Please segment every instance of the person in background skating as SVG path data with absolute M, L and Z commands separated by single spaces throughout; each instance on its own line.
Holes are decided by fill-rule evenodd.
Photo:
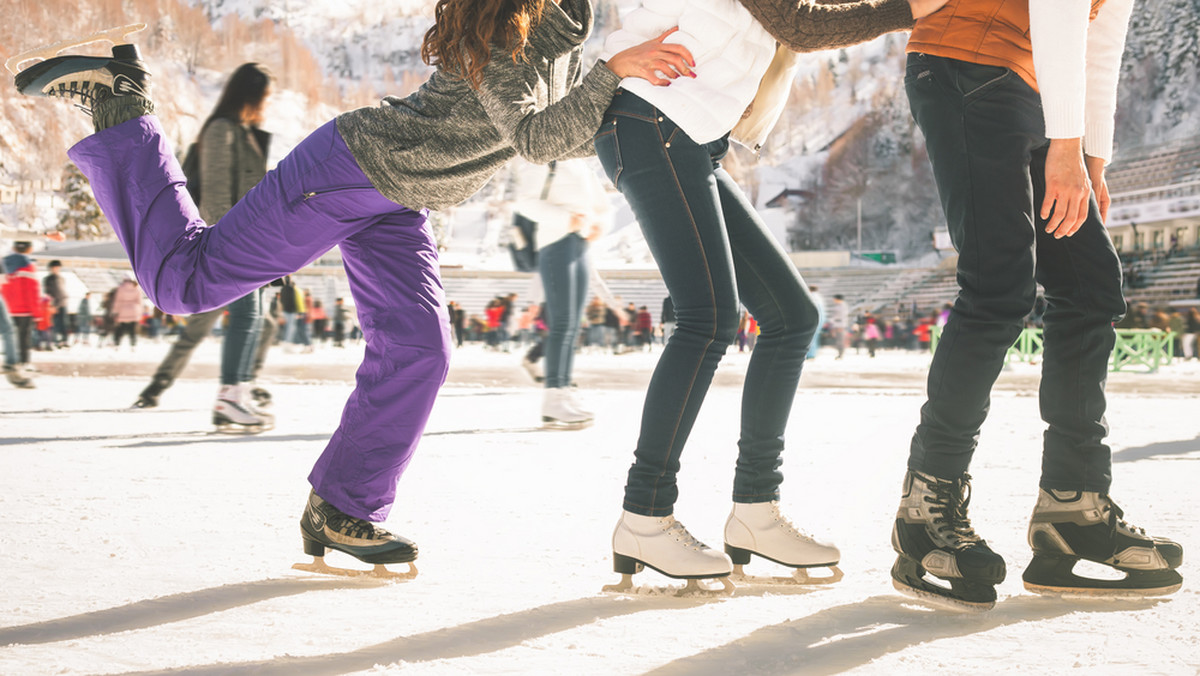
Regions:
M 149 101 L 149 74 L 133 45 L 114 45 L 112 59 L 57 56 L 20 71 L 16 83 L 22 94 L 70 97 L 90 111 L 96 132 L 70 150 L 156 305 L 171 313 L 195 313 L 219 307 L 307 264 L 339 245 L 366 341 L 366 353 L 340 424 L 309 477 L 312 486 L 300 524 L 305 551 L 320 558 L 329 547 L 374 564 L 410 562 L 417 557 L 416 545 L 373 524 L 389 516 L 400 478 L 411 459 L 445 375 L 450 352 L 449 326 L 428 210 L 453 206 L 471 196 L 515 155 L 539 162 L 592 154 L 591 140 L 621 78 L 641 75 L 661 85 L 689 72 L 690 55 L 680 46 L 663 44 L 664 35 L 616 54 L 583 73 L 582 47 L 592 28 L 592 8 L 588 0 L 438 0 L 435 23 L 423 40 L 422 55 L 435 69 L 428 82 L 406 99 L 388 98 L 382 106 L 347 112 L 308 136 L 212 228 L 200 218 Z
M 335 306 L 333 313 L 333 332 L 334 346 L 340 348 L 344 346 L 350 315 L 349 309 L 346 307 L 344 299 L 340 297 L 336 299 Z M 461 337 L 459 340 L 459 346 L 461 346 Z
M 4 298 L 13 324 L 18 349 L 14 372 L 27 379 L 32 370 L 30 358 L 33 347 L 33 333 L 40 311 L 40 285 L 38 281 L 34 260 L 29 254 L 32 250 L 32 244 L 27 241 L 18 241 L 13 244 L 12 251 L 3 259 L 4 281 L 0 289 L 0 293 Z
M 93 323 L 94 319 L 93 314 L 91 292 L 86 292 L 80 301 L 77 307 L 75 328 L 74 335 L 74 342 L 86 345 L 90 345 L 90 338 L 93 327 Z
M 68 299 L 63 279 L 61 275 L 62 263 L 58 260 L 52 260 L 48 265 L 48 274 L 42 279 L 43 295 L 49 297 L 52 323 L 52 330 L 51 341 L 54 347 L 62 348 L 68 346 Z
M 1163 594 L 1180 588 L 1181 546 L 1128 525 L 1110 495 L 1112 464 L 1106 434 L 1104 383 L 1115 339 L 1113 324 L 1124 312 L 1120 262 L 1104 226 L 1110 201 L 1103 168 L 1111 156 L 1118 72 L 1133 0 L 1033 0 L 1022 2 L 952 0 L 947 10 L 918 22 L 909 41 L 906 87 L 915 120 L 923 132 L 951 237 L 957 250 L 960 289 L 928 370 L 928 396 L 912 441 L 891 543 L 898 555 L 891 574 L 898 589 L 936 601 L 987 608 L 996 602 L 995 586 L 1006 578 L 1006 562 L 974 531 L 966 509 L 972 497 L 968 469 L 989 405 L 991 388 L 1036 299 L 1038 282 L 1045 288 L 1044 343 L 1040 404 L 1045 430 L 1039 487 L 1027 537 L 1035 555 L 1023 574 L 1025 587 L 1036 592 Z M 1091 580 L 1071 572 L 1080 558 L 1114 567 L 1125 579 Z
M 837 359 L 843 359 L 847 345 L 849 324 L 849 309 L 841 294 L 834 294 L 833 303 L 829 313 L 830 337 L 837 351 Z
M 818 353 L 820 345 L 822 331 L 825 324 L 826 314 L 826 309 L 824 299 L 816 285 L 809 285 L 809 293 L 818 312 L 817 329 L 812 338 L 806 357 L 808 359 L 812 359 L 816 357 Z
M 113 293 L 111 314 L 113 323 L 113 348 L 119 348 L 123 336 L 128 334 L 131 349 L 136 349 L 139 327 L 144 311 L 144 301 L 143 294 L 136 280 L 126 277 L 116 288 Z
M 538 224 L 535 231 L 539 275 L 545 296 L 543 319 L 547 327 L 547 334 L 541 344 L 544 357 L 543 377 L 544 393 L 541 409 L 543 426 L 564 429 L 579 429 L 592 424 L 594 414 L 583 405 L 572 388 L 575 350 L 589 292 L 591 268 L 588 256 L 588 245 L 602 234 L 610 207 L 602 183 L 591 167 L 581 160 L 569 160 L 542 165 L 522 164 L 518 166 L 515 179 L 516 212 Z M 524 363 L 534 362 L 526 355 Z
M 637 81 L 623 82 L 594 141 L 606 174 L 631 206 L 676 307 L 677 327 L 658 360 L 645 398 L 640 433 L 626 484 L 622 512 L 613 534 L 614 570 L 624 576 L 618 588 L 632 584 L 628 578 L 644 564 L 674 578 L 726 578 L 753 553 L 794 567 L 835 566 L 840 556 L 836 547 L 818 542 L 798 531 L 779 511 L 780 466 L 786 426 L 811 337 L 817 328 L 817 310 L 798 271 L 720 162 L 729 150 L 729 135 L 750 106 L 776 52 L 777 41 L 795 51 L 846 46 L 911 26 L 916 9 L 907 2 L 888 0 L 826 4 L 805 0 L 743 0 L 739 3 L 685 0 L 673 3 L 646 2 L 622 18 L 622 28 L 607 37 L 606 54 L 674 24 L 681 30 L 670 38 L 690 47 L 699 59 L 694 78 L 680 80 L 663 89 L 652 89 Z M 692 536 L 674 516 L 680 457 L 719 362 L 736 335 L 740 302 L 759 320 L 764 328 L 750 360 L 743 389 L 742 422 L 732 491 L 733 505 L 725 530 L 726 548 L 736 559 L 711 549 Z
M 660 317 L 660 322 L 662 329 L 662 339 L 664 346 L 674 332 L 677 321 L 673 302 L 668 294 L 663 300 Z
M 214 109 L 200 130 L 197 146 L 200 161 L 198 210 L 206 223 L 216 223 L 265 175 L 271 135 L 261 129 L 271 89 L 271 74 L 259 63 L 246 63 L 235 69 L 228 79 Z M 225 306 L 227 317 L 223 332 L 219 385 L 212 412 L 213 424 L 223 430 L 259 431 L 273 426 L 273 416 L 259 408 L 252 395 L 263 325 L 263 291 L 259 287 Z M 200 325 L 208 323 L 208 332 L 201 325 L 193 332 L 184 332 L 176 342 L 183 349 L 169 353 L 184 360 L 177 366 L 164 363 L 160 370 L 173 376 L 182 370 L 197 342 L 211 331 L 212 323 L 221 317 L 210 315 L 198 318 Z
M 19 355 L 13 322 L 8 310 L 3 294 L 0 294 L 0 341 L 3 345 L 3 369 L 6 379 L 14 386 L 20 388 L 34 388 L 33 378 L 27 370 L 19 368 Z M 0 272 L 3 272 L 3 267 L 0 263 Z

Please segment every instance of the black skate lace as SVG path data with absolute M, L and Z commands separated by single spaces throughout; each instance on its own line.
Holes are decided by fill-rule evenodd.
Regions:
M 98 95 L 101 90 L 87 81 L 80 82 L 74 80 L 68 84 L 61 84 L 57 87 L 49 89 L 47 96 L 58 96 L 64 98 L 76 98 L 80 101 L 74 105 L 89 115 L 92 115 L 92 107 L 98 99 Z
M 1123 518 L 1125 512 L 1108 496 L 1102 494 L 1100 497 L 1107 502 L 1110 508 L 1108 518 L 1108 524 L 1111 530 L 1115 533 L 1118 528 L 1123 528 L 1135 534 L 1145 536 L 1145 529 L 1128 524 Z
M 939 531 L 947 529 L 960 541 L 956 545 L 962 547 L 979 542 L 980 538 L 971 527 L 967 511 L 970 501 L 970 474 L 964 474 L 961 479 L 954 481 L 937 480 L 929 485 L 935 495 L 931 498 L 926 496 L 925 501 L 933 505 L 928 511 L 937 517 L 933 520 Z
M 384 529 L 375 527 L 372 523 L 343 514 L 328 517 L 328 525 L 337 532 L 352 538 L 361 539 L 387 539 L 391 534 Z

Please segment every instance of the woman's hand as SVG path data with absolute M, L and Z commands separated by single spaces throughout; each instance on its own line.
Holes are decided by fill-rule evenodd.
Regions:
M 695 63 L 689 50 L 681 44 L 664 43 L 664 39 L 679 29 L 675 27 L 665 32 L 656 38 L 617 53 L 607 61 L 607 67 L 620 77 L 640 77 L 657 86 L 669 85 L 671 80 L 681 75 L 695 77 L 691 69 Z
M 919 19 L 929 15 L 942 8 L 949 0 L 908 0 L 914 19 Z

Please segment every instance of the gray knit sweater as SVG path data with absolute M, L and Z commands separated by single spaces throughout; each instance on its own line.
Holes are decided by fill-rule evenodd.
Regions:
M 403 99 L 388 97 L 381 106 L 350 111 L 337 118 L 337 127 L 357 162 L 373 185 L 387 198 L 408 207 L 438 209 L 452 206 L 472 196 L 509 160 L 518 154 L 535 163 L 594 154 L 592 139 L 621 79 L 599 62 L 584 77 L 581 62 L 582 45 L 590 33 L 593 19 L 589 0 L 562 0 L 560 6 L 548 1 L 543 17 L 527 42 L 524 61 L 515 63 L 506 50 L 494 48 L 479 90 L 472 89 L 465 80 L 437 70 L 417 92 Z

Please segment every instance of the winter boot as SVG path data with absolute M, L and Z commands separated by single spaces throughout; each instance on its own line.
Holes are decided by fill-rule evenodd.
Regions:
M 573 408 L 570 401 L 570 392 L 568 388 L 545 388 L 542 409 L 542 415 L 543 427 L 549 429 L 581 429 L 591 425 L 592 421 L 591 416 L 582 413 Z
M 20 93 L 30 96 L 46 96 L 70 99 L 91 116 L 97 131 L 154 111 L 149 99 L 150 77 L 135 45 L 121 43 L 130 31 L 128 26 L 123 33 L 118 28 L 108 34 L 99 34 L 77 41 L 55 45 L 14 57 L 15 66 L 71 47 L 103 40 L 113 42 L 112 58 L 71 55 L 48 57 L 16 74 L 15 83 Z
M 240 385 L 222 385 L 213 412 L 213 423 L 219 432 L 232 432 L 257 433 L 273 427 L 273 419 L 257 411 L 249 404 L 246 388 Z
M 841 558 L 837 546 L 820 542 L 796 528 L 789 520 L 780 513 L 778 501 L 755 503 L 735 503 L 725 525 L 724 535 L 725 551 L 733 561 L 735 578 L 745 576 L 742 567 L 750 561 L 752 554 L 798 570 L 811 568 L 826 567 L 834 571 L 833 577 L 808 579 L 806 572 L 796 577 L 796 582 L 831 582 L 841 578 L 841 572 L 835 567 Z
M 418 553 L 417 545 L 410 540 L 396 535 L 365 520 L 347 515 L 317 495 L 315 491 L 311 491 L 300 523 L 304 552 L 314 557 L 314 564 L 297 564 L 294 568 L 330 574 L 363 574 L 367 571 L 356 571 L 327 567 L 322 560 L 327 548 L 343 552 L 366 563 L 376 564 L 375 574 L 380 576 L 412 578 L 417 574 L 412 562 L 416 560 Z M 409 572 L 405 574 L 391 573 L 381 566 L 389 563 L 409 563 Z
M 892 532 L 892 545 L 898 556 L 892 570 L 893 584 L 897 590 L 929 601 L 963 609 L 986 610 L 994 605 L 996 598 L 995 586 L 1005 579 L 1006 569 L 1003 558 L 992 551 L 971 526 L 967 512 L 970 500 L 970 475 L 964 474 L 953 481 L 910 470 L 905 475 L 903 493 Z M 937 584 L 925 577 L 927 573 L 949 583 L 949 587 Z
M 1094 596 L 1147 596 L 1171 594 L 1181 588 L 1182 578 L 1176 570 L 1182 563 L 1182 547 L 1173 541 L 1147 535 L 1144 530 L 1127 524 L 1123 519 L 1123 512 L 1108 495 L 1096 492 L 1047 490 L 1040 489 L 1027 537 L 1035 555 L 1023 574 L 1024 586 L 1030 591 L 1047 594 L 1073 593 Z M 1081 559 L 1109 566 L 1125 574 L 1124 579 L 1093 579 L 1076 575 L 1072 568 Z

